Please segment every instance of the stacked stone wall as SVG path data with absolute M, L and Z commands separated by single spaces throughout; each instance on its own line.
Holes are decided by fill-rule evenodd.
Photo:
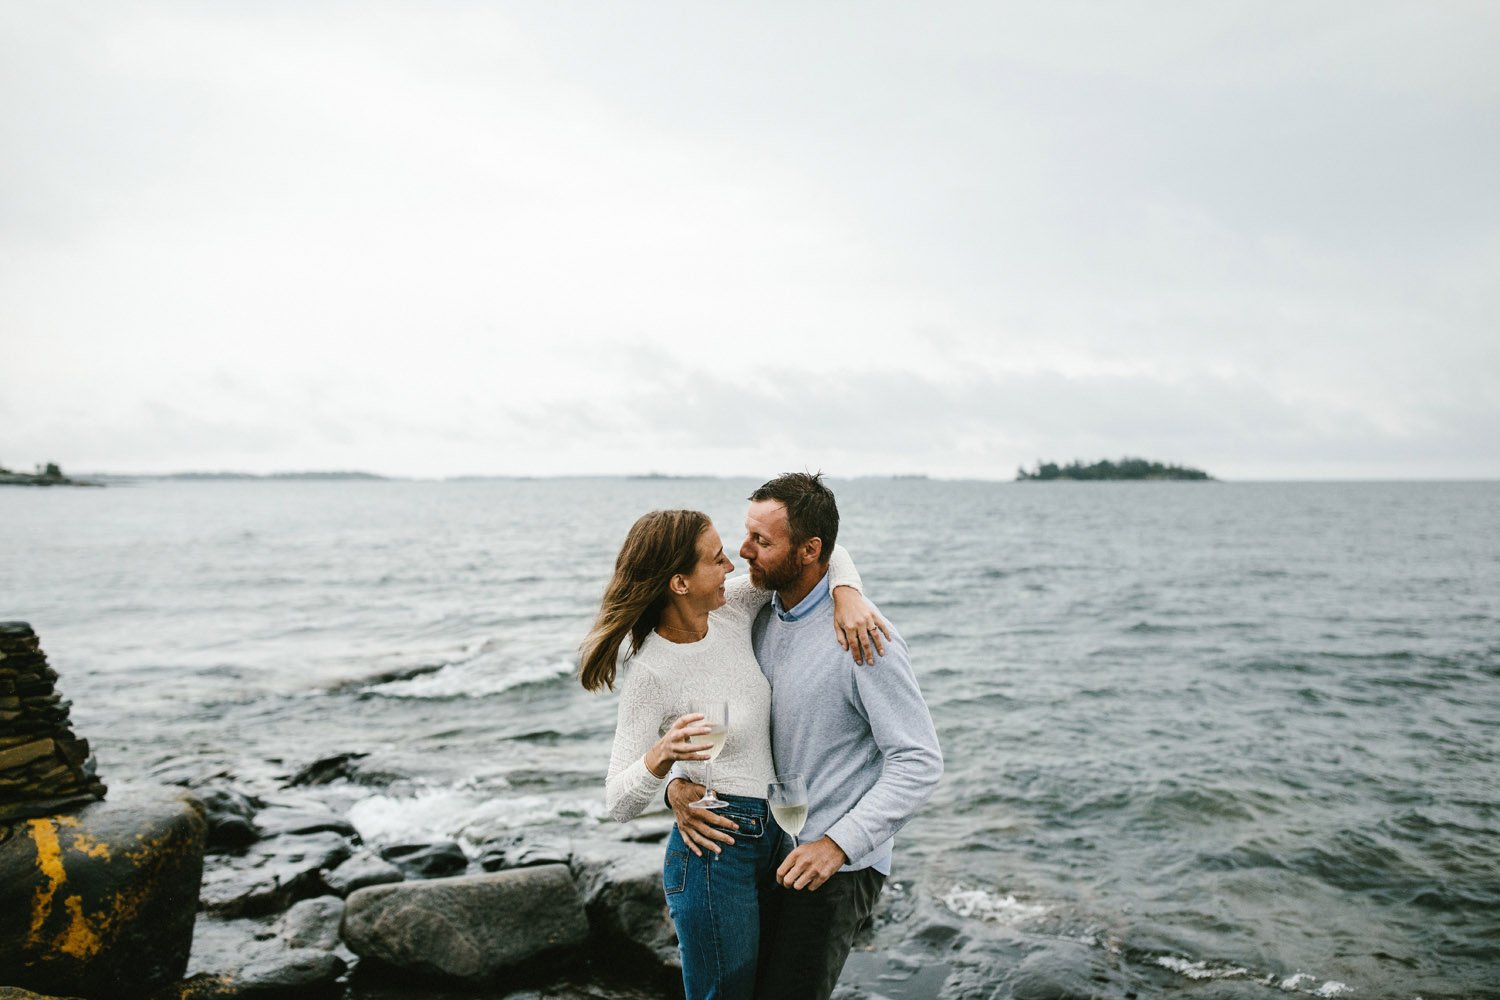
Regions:
M 70 704 L 54 689 L 58 675 L 49 665 L 31 626 L 22 622 L 0 622 L 0 826 L 29 818 L 47 816 L 103 798 L 107 788 L 98 778 L 88 742 L 75 736 L 69 721 Z

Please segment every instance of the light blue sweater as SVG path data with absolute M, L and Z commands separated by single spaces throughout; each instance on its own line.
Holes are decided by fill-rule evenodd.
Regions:
M 798 842 L 807 843 L 828 834 L 850 859 L 843 872 L 872 867 L 886 875 L 890 874 L 894 835 L 931 795 L 942 773 L 941 753 L 932 720 L 915 679 L 905 643 L 893 627 L 894 640 L 886 642 L 886 654 L 871 665 L 857 665 L 835 640 L 832 600 L 813 601 L 816 591 L 785 620 L 771 605 L 761 610 L 751 631 L 756 657 L 772 688 L 771 722 L 773 755 L 778 773 L 802 773 L 809 789 L 809 815 Z

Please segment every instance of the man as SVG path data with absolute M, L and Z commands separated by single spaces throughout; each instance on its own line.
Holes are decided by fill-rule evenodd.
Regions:
M 826 566 L 838 533 L 838 509 L 820 475 L 788 474 L 769 481 L 751 495 L 741 556 L 747 561 L 753 584 L 775 592 L 752 629 L 756 656 L 772 687 L 772 747 L 777 772 L 803 774 L 809 791 L 809 815 L 798 845 L 779 866 L 771 905 L 764 910 L 756 996 L 762 1000 L 826 1000 L 834 988 L 857 930 L 869 916 L 890 869 L 894 836 L 931 794 L 942 773 L 941 755 L 931 717 L 915 681 L 904 642 L 896 632 L 878 662 L 856 667 L 842 644 L 879 642 L 878 636 L 835 638 Z M 702 788 L 685 780 L 672 781 L 666 795 L 690 849 L 718 851 L 717 843 L 732 843 L 733 821 L 690 805 Z

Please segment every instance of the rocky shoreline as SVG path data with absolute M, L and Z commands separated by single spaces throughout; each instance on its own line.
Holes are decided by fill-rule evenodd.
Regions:
M 153 771 L 157 785 L 117 784 L 107 802 L 84 741 L 74 738 L 37 639 L 23 623 L 0 623 L 0 744 L 10 751 L 0 826 L 0 1000 L 56 997 L 92 1000 L 225 1000 L 243 997 L 323 997 L 356 1000 L 641 1000 L 682 996 L 676 937 L 664 904 L 660 862 L 672 819 L 666 813 L 599 828 L 522 828 L 478 844 L 443 840 L 367 843 L 350 819 L 349 807 L 401 779 L 375 757 L 353 752 L 318 759 L 249 781 L 195 758 L 168 758 Z M 957 902 L 892 881 L 850 961 L 834 1000 L 987 1000 L 1131 995 L 1120 982 L 1118 957 L 1093 944 L 975 924 Z

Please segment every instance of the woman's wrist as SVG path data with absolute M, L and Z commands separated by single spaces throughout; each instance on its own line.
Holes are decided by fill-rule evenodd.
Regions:
M 657 746 L 653 746 L 645 755 L 643 762 L 650 773 L 658 779 L 665 778 L 670 771 L 672 764 L 671 760 Z

